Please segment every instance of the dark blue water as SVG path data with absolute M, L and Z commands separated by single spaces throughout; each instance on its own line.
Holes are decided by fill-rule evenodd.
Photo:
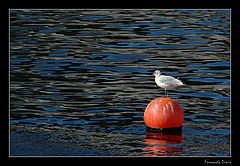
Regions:
M 10 156 L 17 156 L 176 156 L 230 156 L 230 30 L 230 10 L 125 10 L 121 9 L 109 10 L 102 9 L 94 10 L 87 9 L 81 10 L 10 10 Z M 187 86 L 174 90 L 169 90 L 169 96 L 177 101 L 182 107 L 184 114 L 183 130 L 181 134 L 170 134 L 164 135 L 146 132 L 143 118 L 144 110 L 150 101 L 164 95 L 164 90 L 158 88 L 154 81 L 152 74 L 157 68 L 165 75 L 171 75 L 183 81 Z

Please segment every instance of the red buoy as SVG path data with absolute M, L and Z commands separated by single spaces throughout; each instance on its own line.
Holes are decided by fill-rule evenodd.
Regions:
M 144 121 L 146 126 L 155 129 L 164 129 L 180 127 L 182 126 L 184 118 L 184 115 L 181 106 L 174 100 L 170 98 L 166 97 L 161 97 L 153 100 L 149 103 L 145 110 L 144 117 Z

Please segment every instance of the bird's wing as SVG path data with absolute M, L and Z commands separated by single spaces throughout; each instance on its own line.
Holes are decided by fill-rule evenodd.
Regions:
M 159 81 L 169 86 L 174 86 L 178 85 L 180 81 L 170 76 L 161 76 L 160 78 L 159 76 Z

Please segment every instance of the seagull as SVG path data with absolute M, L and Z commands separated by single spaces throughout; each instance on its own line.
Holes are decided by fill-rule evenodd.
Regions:
M 166 90 L 171 89 L 173 89 L 179 86 L 185 85 L 180 81 L 181 80 L 175 79 L 175 78 L 171 76 L 167 76 L 161 75 L 160 71 L 158 70 L 157 70 L 151 75 L 155 76 L 155 81 L 158 86 L 165 89 L 165 96 L 163 97 L 167 97 L 168 97 L 168 93 L 167 91 L 167 96 L 166 95 Z

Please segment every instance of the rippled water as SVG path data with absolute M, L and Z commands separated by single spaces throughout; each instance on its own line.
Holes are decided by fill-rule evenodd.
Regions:
M 97 10 L 86 9 L 82 10 L 10 10 L 10 132 L 10 155 L 14 155 L 93 156 L 214 156 L 230 156 L 230 10 L 125 10 L 121 9 L 109 10 L 105 9 Z M 177 101 L 182 107 L 184 113 L 183 134 L 175 135 L 163 135 L 146 132 L 143 117 L 144 111 L 147 105 L 151 100 L 164 95 L 164 90 L 158 88 L 151 75 L 157 68 L 165 75 L 170 75 L 180 79 L 189 86 L 169 91 L 169 96 Z

